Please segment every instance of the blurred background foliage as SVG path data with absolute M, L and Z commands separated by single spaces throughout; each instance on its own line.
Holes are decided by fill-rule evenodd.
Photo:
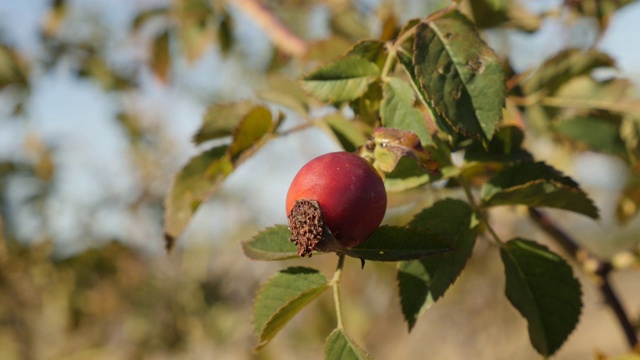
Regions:
M 238 0 L 34 1 L 0 3 L 0 347 L 1 359 L 253 359 L 297 359 L 302 352 L 322 358 L 321 342 L 335 325 L 331 299 L 322 296 L 311 312 L 305 310 L 259 355 L 252 354 L 251 303 L 257 286 L 280 265 L 247 262 L 237 243 L 264 226 L 285 222 L 284 193 L 294 173 L 308 158 L 338 148 L 333 138 L 318 130 L 306 130 L 268 145 L 230 177 L 216 197 L 201 210 L 175 253 L 165 255 L 162 240 L 163 201 L 173 173 L 197 150 L 190 140 L 209 104 L 240 99 L 257 99 L 302 107 L 298 114 L 288 109 L 286 126 L 294 127 L 311 107 L 291 82 L 322 61 L 344 53 L 353 42 L 372 36 L 388 40 L 408 19 L 425 16 L 448 3 L 444 1 L 360 0 Z M 538 358 L 529 345 L 525 323 L 504 299 L 497 250 L 480 241 L 467 271 L 446 297 L 424 315 L 410 335 L 406 333 L 388 264 L 369 264 L 363 272 L 355 261 L 348 264 L 344 282 L 345 314 L 352 335 L 377 358 L 421 358 L 427 350 L 434 359 Z M 629 77 L 618 100 L 638 91 L 640 57 L 630 29 L 621 29 L 627 38 L 611 35 L 640 12 L 639 4 L 616 0 L 553 1 L 463 0 L 460 8 L 477 22 L 484 35 L 516 75 L 538 67 L 561 50 L 599 48 L 618 60 L 618 76 Z M 558 213 L 556 219 L 598 254 L 618 261 L 624 269 L 614 279 L 632 317 L 637 320 L 640 307 L 637 250 L 638 171 L 635 159 L 626 158 L 618 140 L 577 144 L 565 141 L 582 128 L 567 122 L 551 137 L 543 119 L 556 113 L 531 107 L 526 114 L 528 150 L 572 175 L 592 194 L 601 209 L 603 221 L 593 224 L 575 215 Z M 585 310 L 578 328 L 558 354 L 557 359 L 581 359 L 598 354 L 621 354 L 627 349 L 621 332 L 594 288 L 584 277 Z M 544 239 L 544 235 L 520 215 L 507 210 L 495 212 L 496 227 L 505 234 L 527 233 L 529 238 Z M 403 209 L 435 199 L 429 191 L 391 196 L 389 223 L 402 222 Z M 335 258 L 327 256 L 299 262 L 331 272 Z M 621 117 L 610 120 L 631 134 L 637 134 Z M 312 109 L 312 114 L 322 117 L 324 109 Z M 577 89 L 587 91 L 589 86 L 577 83 Z

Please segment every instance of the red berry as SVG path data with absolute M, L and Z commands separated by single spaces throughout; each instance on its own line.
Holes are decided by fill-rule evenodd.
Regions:
M 315 250 L 334 251 L 355 246 L 365 241 L 380 224 L 386 211 L 387 199 L 383 181 L 372 165 L 360 156 L 346 152 L 336 152 L 319 156 L 303 166 L 292 181 L 287 195 L 286 209 L 292 234 L 291 241 L 296 242 L 299 256 L 310 255 Z

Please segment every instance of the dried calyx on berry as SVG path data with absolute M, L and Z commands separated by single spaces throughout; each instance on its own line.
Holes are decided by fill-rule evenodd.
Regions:
M 345 152 L 337 152 L 323 155 L 312 160 L 303 167 L 294 178 L 288 192 L 286 206 L 290 230 L 292 234 L 291 241 L 296 244 L 299 256 L 310 256 L 314 251 L 348 253 L 348 248 L 359 245 L 367 239 L 379 225 L 386 211 L 387 200 L 383 181 L 370 163 L 357 155 Z

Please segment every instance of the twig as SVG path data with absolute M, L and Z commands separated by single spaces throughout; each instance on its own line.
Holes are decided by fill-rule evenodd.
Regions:
M 342 270 L 344 265 L 345 254 L 338 254 L 339 258 L 335 273 L 333 278 L 331 281 L 331 285 L 333 286 L 333 290 L 334 300 L 336 311 L 337 325 L 338 329 L 344 329 L 343 318 L 341 308 L 341 300 L 339 287 L 342 274 Z
M 634 349 L 638 344 L 638 337 L 634 327 L 624 309 L 621 303 L 618 295 L 611 285 L 609 275 L 613 267 L 610 262 L 601 260 L 569 235 L 563 231 L 548 217 L 537 209 L 530 207 L 529 214 L 534 222 L 560 245 L 579 263 L 586 269 L 592 269 L 593 274 L 597 276 L 599 289 L 603 296 L 607 305 L 612 309 L 626 337 L 629 346 Z
M 297 57 L 303 56 L 307 51 L 308 46 L 304 40 L 292 32 L 270 12 L 257 0 L 235 0 L 228 3 L 235 5 L 244 13 L 255 21 L 265 32 L 279 49 L 288 54 Z

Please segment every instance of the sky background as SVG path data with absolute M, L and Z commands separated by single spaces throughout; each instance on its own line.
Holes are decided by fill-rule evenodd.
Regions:
M 168 145 L 167 154 L 158 165 L 156 183 L 162 189 L 168 185 L 169 177 L 197 151 L 190 140 L 197 128 L 211 98 L 218 102 L 252 96 L 257 77 L 237 63 L 237 58 L 220 56 L 217 51 L 211 51 L 194 64 L 175 63 L 171 71 L 176 75 L 174 86 L 164 86 L 147 70 L 141 71 L 137 78 L 141 91 L 125 99 L 106 93 L 93 81 L 75 77 L 72 64 L 62 61 L 52 72 L 42 73 L 42 69 L 34 69 L 32 94 L 26 108 L 25 119 L 14 119 L 0 105 L 0 160 L 28 159 L 24 144 L 34 136 L 52 148 L 56 170 L 53 193 L 46 205 L 48 227 L 53 230 L 54 240 L 63 253 L 70 253 L 94 244 L 82 236 L 87 229 L 98 238 L 118 238 L 151 252 L 162 252 L 161 222 L 155 209 L 141 209 L 132 215 L 128 208 L 142 190 L 140 182 L 141 174 L 133 160 L 125 133 L 113 120 L 121 102 L 149 113 L 143 125 L 164 134 Z M 216 198 L 201 209 L 182 242 L 223 241 L 237 235 L 239 228 L 255 229 L 277 223 L 285 223 L 284 200 L 289 183 L 298 168 L 310 158 L 339 148 L 318 130 L 310 130 L 272 142 L 230 176 Z M 499 54 L 506 52 L 517 71 L 538 67 L 544 59 L 567 47 L 587 48 L 593 45 L 613 56 L 621 69 L 620 76 L 628 76 L 640 85 L 640 47 L 633 46 L 640 31 L 640 3 L 634 3 L 615 14 L 603 38 L 597 39 L 596 22 L 587 20 L 574 21 L 565 15 L 546 18 L 535 34 L 512 30 L 489 31 L 486 38 Z M 134 39 L 128 36 L 129 27 L 138 10 L 168 2 L 147 0 L 70 0 L 74 10 L 68 16 L 98 22 L 107 31 L 109 60 L 118 67 L 142 60 L 147 56 L 144 33 Z M 42 55 L 38 39 L 38 32 L 47 9 L 47 0 L 0 1 L 0 33 L 9 43 L 16 44 L 25 58 L 34 59 Z M 32 194 L 35 185 L 16 177 L 8 186 L 9 197 L 20 224 L 17 229 L 23 241 L 40 241 L 43 235 L 43 220 L 31 213 L 33 208 L 18 206 Z M 596 156 L 580 158 L 574 170 L 578 181 L 587 185 L 620 188 L 625 175 L 621 164 Z M 238 20 L 234 34 L 250 67 L 258 70 L 266 66 L 272 53 L 263 32 L 236 12 Z M 561 1 L 521 1 L 529 10 L 536 13 L 556 9 Z M 418 6 L 414 0 L 405 5 L 405 15 L 409 18 Z M 317 13 L 317 37 L 323 37 L 321 8 Z M 284 126 L 292 126 L 298 121 L 292 113 Z M 81 26 L 67 36 L 83 37 Z M 597 176 L 610 172 L 620 176 Z M 375 5 L 376 1 L 362 2 Z

